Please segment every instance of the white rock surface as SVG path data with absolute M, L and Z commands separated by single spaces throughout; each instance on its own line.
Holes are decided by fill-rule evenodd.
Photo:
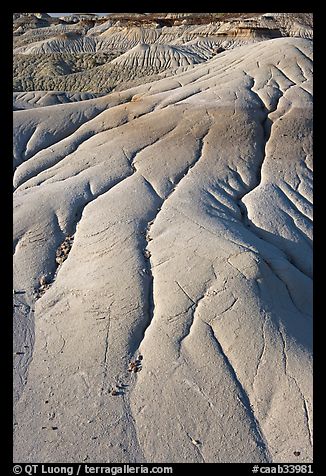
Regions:
M 31 91 L 29 92 L 19 92 L 13 93 L 13 106 L 14 110 L 21 110 L 33 108 L 37 107 L 41 107 L 66 103 L 78 101 L 82 101 L 95 98 L 102 94 L 86 93 L 73 93 L 58 91 Z
M 312 268 L 312 41 L 298 38 L 281 38 L 238 47 L 174 76 L 99 98 L 14 112 L 15 173 L 14 178 L 14 222 L 15 356 L 15 461 L 34 462 L 280 462 L 312 462 L 312 323 L 311 298 Z M 68 235 L 75 236 L 67 259 L 57 269 L 56 250 Z M 37 300 L 33 293 L 43 275 L 50 284 Z M 140 372 L 128 372 L 128 363 L 142 353 Z M 117 396 L 109 392 L 116 385 L 121 385 Z

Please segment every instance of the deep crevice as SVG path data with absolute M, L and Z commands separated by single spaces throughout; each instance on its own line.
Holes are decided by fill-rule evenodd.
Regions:
M 263 133 L 263 143 L 261 161 L 257 169 L 256 181 L 254 185 L 241 196 L 238 199 L 237 203 L 239 207 L 243 222 L 247 228 L 251 228 L 253 224 L 248 216 L 248 211 L 243 199 L 246 195 L 253 192 L 253 191 L 260 186 L 262 179 L 262 170 L 266 157 L 266 151 L 270 137 L 271 137 L 272 127 L 274 123 L 269 116 L 277 110 L 280 98 L 284 96 L 280 93 L 279 97 L 275 101 L 273 106 L 269 111 L 257 91 L 256 92 L 253 88 L 255 84 L 254 78 L 251 78 L 252 81 L 251 90 L 262 103 L 262 107 L 265 111 L 265 119 L 261 122 L 261 126 Z
M 148 290 L 147 307 L 146 311 L 147 315 L 146 323 L 141 332 L 141 335 L 137 343 L 133 346 L 132 353 L 133 354 L 139 350 L 144 339 L 147 330 L 151 324 L 154 316 L 155 305 L 154 294 L 154 277 L 152 272 L 153 266 L 154 268 L 151 258 L 151 253 L 149 249 L 149 244 L 152 239 L 150 232 L 152 227 L 160 212 L 163 205 L 175 191 L 180 184 L 188 175 L 190 171 L 200 160 L 203 154 L 204 140 L 210 130 L 209 126 L 207 131 L 199 141 L 199 145 L 197 155 L 194 160 L 183 173 L 179 173 L 181 177 L 178 181 L 162 201 L 162 202 L 157 212 L 148 223 L 143 233 L 145 238 L 145 245 L 143 248 L 143 254 L 145 259 L 146 271 L 145 271 L 148 278 Z

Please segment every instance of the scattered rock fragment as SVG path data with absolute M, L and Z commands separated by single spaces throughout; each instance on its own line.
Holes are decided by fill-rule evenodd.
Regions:
M 56 264 L 61 265 L 67 258 L 72 246 L 74 238 L 73 236 L 68 235 L 63 242 L 58 248 L 56 252 Z
M 201 442 L 198 440 L 191 438 L 192 445 L 193 443 L 196 447 L 197 446 L 201 445 Z
M 43 275 L 39 278 L 39 288 L 35 290 L 36 292 L 36 298 L 40 298 L 46 291 L 50 286 L 51 284 L 47 276 Z
M 142 369 L 141 362 L 141 361 L 143 357 L 140 355 L 135 361 L 131 361 L 129 364 L 128 369 L 129 372 L 138 372 Z
M 151 256 L 151 254 L 149 250 L 145 250 L 144 253 L 145 258 L 149 259 Z

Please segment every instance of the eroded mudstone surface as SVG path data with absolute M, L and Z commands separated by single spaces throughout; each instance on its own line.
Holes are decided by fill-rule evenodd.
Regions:
M 312 264 L 312 42 L 308 39 L 286 37 L 254 42 L 226 51 L 169 77 L 98 97 L 79 97 L 14 112 L 14 282 L 15 296 L 15 352 L 29 352 L 15 355 L 15 460 L 29 462 L 295 462 L 312 462 L 312 312 L 311 308 Z M 40 297 L 35 294 L 41 275 L 51 283 Z M 58 250 L 72 236 L 67 253 L 58 264 Z M 138 357 L 137 371 L 128 371 Z

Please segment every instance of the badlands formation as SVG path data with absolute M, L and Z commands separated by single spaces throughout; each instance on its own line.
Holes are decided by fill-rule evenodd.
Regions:
M 14 20 L 14 462 L 240 462 L 312 462 L 312 15 L 266 13 L 211 19 L 193 25 L 188 15 L 162 15 L 157 20 L 113 15 L 103 20 L 65 19 L 52 23 L 45 17 L 17 14 Z

